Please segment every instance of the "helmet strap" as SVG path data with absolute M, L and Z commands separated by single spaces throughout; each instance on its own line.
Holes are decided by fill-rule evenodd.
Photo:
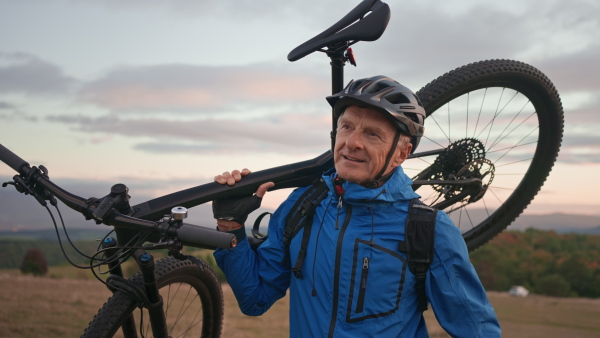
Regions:
M 386 180 L 390 178 L 393 173 L 393 171 L 388 174 L 384 176 L 384 174 L 394 154 L 397 147 L 398 142 L 400 138 L 401 134 L 399 130 L 396 130 L 395 136 L 389 153 L 388 154 L 385 163 L 383 167 L 379 173 L 372 182 L 366 185 L 367 188 L 377 188 L 383 184 Z
M 333 154 L 335 150 L 336 134 L 336 130 L 332 130 L 330 133 L 331 143 L 331 150 Z

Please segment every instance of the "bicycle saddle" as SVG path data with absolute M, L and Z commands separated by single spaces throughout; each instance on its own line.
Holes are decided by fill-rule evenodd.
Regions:
M 343 18 L 326 30 L 297 47 L 288 54 L 288 61 L 296 61 L 313 52 L 319 50 L 324 47 L 332 47 L 341 42 L 375 41 L 382 35 L 386 28 L 390 18 L 390 9 L 388 5 L 379 0 L 364 0 Z

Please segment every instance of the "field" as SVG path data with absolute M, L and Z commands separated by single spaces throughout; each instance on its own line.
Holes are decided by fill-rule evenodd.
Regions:
M 50 274 L 56 276 L 70 275 L 71 278 L 44 278 L 20 275 L 14 271 L 0 271 L 0 331 L 4 337 L 78 337 L 98 309 L 109 296 L 109 292 L 98 282 L 85 275 L 68 273 L 72 268 L 52 268 Z M 489 297 L 499 317 L 504 337 L 571 337 L 600 337 L 600 299 L 554 298 L 534 295 L 524 298 L 511 297 L 506 293 L 489 292 Z M 272 338 L 288 336 L 287 311 L 289 304 L 287 298 L 279 302 L 262 317 L 247 317 L 240 313 L 229 287 L 224 285 L 224 289 L 226 312 L 223 337 L 246 338 L 268 336 Z M 425 313 L 431 337 L 448 337 L 435 321 L 431 309 Z

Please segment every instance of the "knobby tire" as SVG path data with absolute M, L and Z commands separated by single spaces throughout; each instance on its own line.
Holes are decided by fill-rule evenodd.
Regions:
M 485 243 L 502 231 L 522 213 L 543 185 L 556 160 L 562 139 L 564 125 L 563 108 L 557 91 L 551 81 L 539 70 L 525 63 L 508 60 L 488 60 L 470 64 L 446 73 L 416 92 L 427 113 L 425 136 L 421 142 L 418 151 L 429 150 L 421 144 L 430 143 L 431 149 L 449 146 L 453 143 L 469 144 L 465 148 L 485 148 L 486 160 L 478 160 L 488 166 L 491 162 L 495 169 L 493 181 L 482 199 L 472 204 L 466 203 L 446 209 L 453 215 L 455 223 L 470 223 L 469 225 L 459 224 L 469 250 L 473 250 Z M 437 187 L 437 191 L 433 188 L 432 200 L 446 192 L 445 187 Z M 452 178 L 452 175 L 439 170 L 437 178 Z M 482 149 L 472 150 L 470 156 L 478 156 L 477 151 L 484 153 Z M 434 159 L 424 159 L 425 165 L 432 165 Z M 469 167 L 464 165 L 462 172 L 469 172 Z M 403 167 L 411 167 L 408 161 Z
M 155 271 L 166 314 L 170 337 L 220 337 L 222 328 L 223 312 L 223 297 L 220 284 L 214 272 L 203 260 L 201 266 L 188 260 L 181 261 L 170 257 L 157 260 Z M 120 327 L 131 314 L 135 314 L 135 329 L 140 330 L 140 320 L 138 304 L 130 295 L 118 290 L 104 305 L 89 324 L 81 337 L 103 337 L 123 336 Z M 143 337 L 153 337 L 147 311 L 144 309 L 143 330 Z M 140 272 L 129 279 L 143 289 L 143 280 Z

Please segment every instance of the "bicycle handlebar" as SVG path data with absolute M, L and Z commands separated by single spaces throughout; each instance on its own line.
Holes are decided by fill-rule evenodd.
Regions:
M 25 166 L 29 166 L 29 163 L 25 161 L 21 158 L 5 147 L 1 144 L 0 145 L 0 159 L 10 167 L 14 170 L 20 173 L 21 173 L 22 168 Z
M 4 162 L 23 177 L 28 177 L 35 182 L 35 187 L 41 186 L 70 208 L 82 214 L 88 220 L 93 218 L 93 212 L 96 208 L 89 200 L 73 194 L 61 188 L 42 175 L 39 170 L 33 171 L 29 164 L 7 148 L 0 144 L 0 161 Z M 234 234 L 219 232 L 212 229 L 184 223 L 174 230 L 166 229 L 176 236 L 184 245 L 190 245 L 195 247 L 208 248 L 212 249 L 219 248 L 228 249 L 234 247 L 236 243 Z M 140 231 L 152 231 L 156 232 L 158 224 L 157 222 L 142 219 L 122 214 L 113 209 L 106 217 L 102 219 L 102 223 L 120 228 L 125 228 Z M 155 240 L 159 240 L 161 236 L 154 236 Z

